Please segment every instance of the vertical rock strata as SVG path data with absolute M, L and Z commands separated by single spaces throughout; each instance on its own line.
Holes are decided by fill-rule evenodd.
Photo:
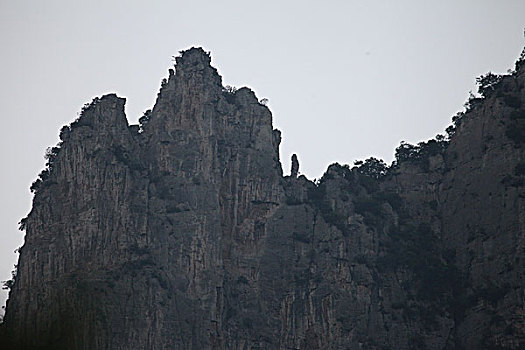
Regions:
M 283 177 L 279 157 L 280 131 L 272 129 L 272 115 L 249 88 L 226 89 L 204 50 L 191 48 L 176 59 L 176 69 L 162 85 L 155 106 L 139 126 L 129 126 L 124 113 L 125 100 L 108 94 L 85 107 L 79 119 L 61 131 L 61 146 L 50 156 L 50 170 L 35 186 L 33 208 L 23 223 L 27 232 L 4 321 L 0 328 L 1 345 L 16 349 L 382 349 L 522 348 L 525 344 L 524 275 L 524 167 L 523 143 L 508 130 L 524 126 L 525 75 L 519 71 L 501 81 L 498 92 L 477 103 L 466 115 L 445 149 L 422 160 L 400 162 L 381 175 L 334 164 L 317 184 L 297 175 L 299 165 L 295 156 L 293 176 Z

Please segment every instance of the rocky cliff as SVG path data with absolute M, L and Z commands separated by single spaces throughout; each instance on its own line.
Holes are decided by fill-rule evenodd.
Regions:
M 415 145 L 402 144 L 391 167 L 374 158 L 351 167 L 333 164 L 316 184 L 298 175 L 299 163 L 294 156 L 291 176 L 283 177 L 279 156 L 280 131 L 272 129 L 272 115 L 251 90 L 225 88 L 207 53 L 194 47 L 182 53 L 160 91 L 154 109 L 146 112 L 138 125 L 128 125 L 124 111 L 125 100 L 110 94 L 85 105 L 78 120 L 61 130 L 61 143 L 47 152 L 48 166 L 31 188 L 35 193 L 32 210 L 20 224 L 26 235 L 0 334 L 1 344 L 12 349 L 464 349 L 499 348 L 517 349 L 525 347 L 524 273 L 525 233 L 525 158 L 525 71 L 522 59 L 512 74 L 482 82 L 482 98 L 471 99 L 466 112 L 457 116 L 448 136 Z

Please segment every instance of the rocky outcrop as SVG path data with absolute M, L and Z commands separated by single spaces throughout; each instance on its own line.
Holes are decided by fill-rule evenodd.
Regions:
M 31 188 L 36 191 L 31 212 L 22 222 L 26 236 L 0 336 L 5 348 L 28 349 L 380 349 L 519 348 L 525 346 L 524 293 L 524 168 L 522 136 L 525 94 L 522 69 L 503 78 L 484 99 L 474 100 L 449 140 L 436 139 L 415 151 L 406 144 L 392 167 L 373 159 L 354 167 L 333 164 L 317 184 L 299 175 L 297 156 L 292 159 L 292 176 L 283 177 L 279 156 L 280 132 L 272 127 L 272 115 L 249 88 L 225 88 L 203 49 L 192 48 L 182 53 L 161 88 L 154 108 L 146 113 L 139 125 L 128 125 L 124 112 L 125 100 L 109 94 L 85 106 L 79 119 L 61 130 L 61 144 L 48 152 L 48 167 Z

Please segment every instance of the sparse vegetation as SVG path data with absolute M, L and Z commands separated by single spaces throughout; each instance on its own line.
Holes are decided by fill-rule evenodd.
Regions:
M 150 108 L 143 113 L 142 117 L 139 118 L 139 126 L 140 124 L 139 132 L 143 132 L 145 127 L 149 122 L 151 117 L 151 114 L 152 112 Z
M 365 224 L 369 226 L 376 226 L 381 222 L 381 218 L 383 215 L 383 204 L 385 203 L 376 196 L 365 195 L 358 197 L 354 200 L 355 212 L 363 216 Z
M 18 224 L 19 224 L 19 230 L 21 231 L 25 231 L 27 227 L 27 219 L 29 218 L 25 217 L 21 219 Z
M 11 290 L 15 283 L 18 271 L 18 265 L 14 265 L 14 268 L 11 273 L 12 274 L 12 278 L 10 280 L 2 281 L 3 285 L 2 289 L 5 290 Z
M 455 255 L 441 250 L 436 235 L 428 225 L 422 224 L 415 226 L 403 222 L 389 233 L 390 241 L 383 256 L 376 260 L 381 271 L 393 270 L 404 268 L 414 272 L 418 280 L 417 292 L 420 299 L 445 305 L 450 303 L 453 298 L 457 296 L 464 281 L 454 263 Z
M 82 117 L 85 116 L 87 112 L 88 113 L 93 110 L 95 106 L 99 104 L 100 100 L 98 97 L 95 97 L 90 103 L 86 103 L 82 108 L 77 119 L 70 124 L 69 126 L 65 126 L 62 130 L 65 128 L 69 129 L 69 131 L 71 131 L 78 127 L 92 127 L 92 121 L 88 118 Z
M 56 164 L 56 160 L 61 148 L 62 142 L 61 142 L 56 146 L 47 148 L 44 158 L 47 160 L 46 164 L 46 168 L 39 174 L 38 178 L 34 181 L 30 187 L 31 192 L 35 193 L 44 185 L 52 184 L 48 180 Z
M 363 161 L 358 161 L 354 162 L 355 167 L 354 168 L 357 172 L 357 173 L 377 180 L 385 176 L 388 171 L 388 167 L 386 163 L 382 160 L 372 157 L 371 157 Z
M 326 222 L 335 226 L 346 235 L 348 232 L 346 220 L 347 218 L 342 214 L 332 208 L 328 199 L 326 195 L 326 181 L 332 178 L 331 174 L 326 173 L 320 181 L 316 187 L 309 189 L 308 194 L 308 199 L 311 204 L 318 209 L 320 213 L 323 217 Z M 345 169 L 349 171 L 348 166 L 339 170 Z
M 56 161 L 60 153 L 63 142 L 69 138 L 71 131 L 79 127 L 92 126 L 91 121 L 87 118 L 83 118 L 83 116 L 94 108 L 101 100 L 97 97 L 89 103 L 84 104 L 77 119 L 67 126 L 62 127 L 60 131 L 60 137 L 61 141 L 54 147 L 47 148 L 44 157 L 47 160 L 45 169 L 41 171 L 36 180 L 31 184 L 30 189 L 31 193 L 35 193 L 44 186 L 53 184 L 54 183 L 49 181 L 50 176 L 56 164 Z
M 227 102 L 231 104 L 235 104 L 236 100 L 236 96 L 237 88 L 228 85 L 223 88 L 223 95 L 226 99 Z
M 430 157 L 444 153 L 448 146 L 448 142 L 443 135 L 439 134 L 435 138 L 425 142 L 421 142 L 416 145 L 413 145 L 402 141 L 399 147 L 395 151 L 395 162 L 393 166 L 398 166 L 403 163 L 412 163 L 421 166 L 424 170 L 428 171 L 430 163 L 429 162 Z
M 512 74 L 514 74 L 518 71 L 519 71 L 522 66 L 525 65 L 525 48 L 524 48 L 521 53 L 518 59 L 515 64 L 515 68 Z
M 494 91 L 496 87 L 500 82 L 503 76 L 495 74 L 491 72 L 489 72 L 476 78 L 476 81 L 478 85 L 478 92 L 483 98 L 491 96 Z

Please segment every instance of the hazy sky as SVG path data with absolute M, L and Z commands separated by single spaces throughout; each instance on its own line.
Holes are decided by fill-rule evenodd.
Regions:
M 162 79 L 171 65 L 171 56 L 192 46 L 201 46 L 212 52 L 212 62 L 222 76 L 225 85 L 250 86 L 260 98 L 267 98 L 274 117 L 274 125 L 282 131 L 281 158 L 286 173 L 291 153 L 298 153 L 302 173 L 311 179 L 320 177 L 328 165 L 334 161 L 348 163 L 374 155 L 391 162 L 395 148 L 402 139 L 414 143 L 442 132 L 475 87 L 475 77 L 490 71 L 502 73 L 512 67 L 524 45 L 525 0 L 390 1 L 355 0 L 335 1 L 227 1 L 142 1 L 0 0 L 0 114 L 3 131 L 0 148 L 3 170 L 0 174 L 0 280 L 7 280 L 17 257 L 12 251 L 23 244 L 23 234 L 17 230 L 17 222 L 29 212 L 32 198 L 28 188 L 44 166 L 44 150 L 57 143 L 60 127 L 74 120 L 83 104 L 110 91 L 127 98 L 126 110 L 130 123 L 136 123 L 143 111 L 152 107 Z

